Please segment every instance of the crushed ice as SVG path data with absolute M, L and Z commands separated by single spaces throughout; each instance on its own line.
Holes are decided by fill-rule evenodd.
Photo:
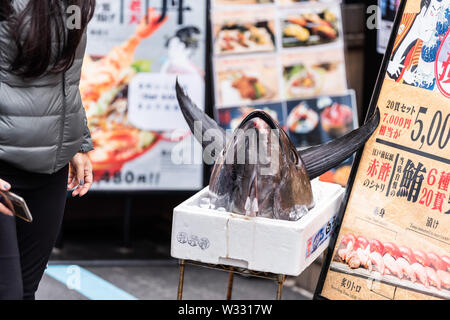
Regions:
M 299 220 L 307 214 L 309 210 L 308 209 L 305 205 L 298 205 L 298 203 L 290 213 L 289 216 L 289 220 L 292 221 L 297 221 Z

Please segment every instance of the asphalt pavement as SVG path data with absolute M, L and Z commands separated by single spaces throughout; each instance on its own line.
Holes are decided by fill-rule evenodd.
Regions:
M 179 277 L 179 268 L 176 261 L 166 260 L 168 261 L 139 261 L 135 267 L 132 261 L 115 261 L 101 262 L 102 266 L 88 266 L 65 264 L 50 264 L 42 281 L 36 296 L 37 300 L 169 300 L 176 299 Z M 228 273 L 223 271 L 209 269 L 197 266 L 186 265 L 183 298 L 189 300 L 224 300 L 226 296 Z M 271 280 L 237 275 L 234 278 L 233 299 L 244 300 L 274 300 L 277 292 L 277 283 Z M 307 298 L 289 287 L 285 287 L 283 291 L 283 299 L 290 300 L 302 300 Z
M 136 220 L 132 228 L 131 246 L 125 247 L 120 230 L 120 224 L 108 224 L 103 220 L 96 224 L 91 221 L 78 224 L 66 224 L 63 230 L 63 240 L 59 242 L 59 248 L 53 251 L 48 267 L 35 297 L 39 300 L 161 300 L 169 300 L 176 299 L 179 279 L 179 270 L 178 261 L 170 257 L 171 222 L 160 219 L 153 219 L 149 221 Z M 228 272 L 209 269 L 197 266 L 186 265 L 183 299 L 208 300 L 222 300 L 226 298 Z M 275 300 L 278 284 L 272 280 L 235 275 L 234 279 L 233 299 L 252 300 Z M 283 291 L 283 299 L 303 299 L 310 298 L 295 286 L 295 281 L 289 279 Z

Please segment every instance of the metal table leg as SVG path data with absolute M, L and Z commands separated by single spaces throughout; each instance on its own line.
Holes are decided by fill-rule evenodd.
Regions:
M 180 269 L 178 291 L 178 300 L 182 300 L 184 280 L 185 265 L 189 264 L 216 270 L 226 271 L 229 273 L 227 291 L 226 300 L 232 300 L 232 295 L 234 279 L 234 273 L 244 274 L 240 268 L 237 269 L 233 267 L 224 265 L 219 265 L 209 264 L 188 260 L 180 260 L 179 263 Z M 257 277 L 276 281 L 278 285 L 276 299 L 281 301 L 284 283 L 287 277 L 286 275 L 280 275 L 269 273 L 260 272 L 244 269 L 248 271 L 251 277 Z
M 278 283 L 277 298 L 275 299 L 280 300 L 282 299 L 282 293 L 284 282 L 286 278 L 286 276 L 284 275 L 279 275 L 278 278 Z
M 179 265 L 180 271 L 179 278 L 178 291 L 177 300 L 182 300 L 183 290 L 184 280 L 185 264 L 185 260 L 180 260 L 180 267 Z

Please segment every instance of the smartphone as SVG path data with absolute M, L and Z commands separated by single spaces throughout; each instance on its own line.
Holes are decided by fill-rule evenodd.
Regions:
M 15 216 L 27 222 L 31 223 L 33 220 L 33 218 L 29 209 L 24 199 L 21 197 L 11 192 L 0 192 L 0 196 L 1 202 L 11 210 Z

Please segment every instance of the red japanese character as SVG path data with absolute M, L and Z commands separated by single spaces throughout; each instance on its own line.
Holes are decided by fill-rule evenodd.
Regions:
M 448 191 L 448 188 L 450 180 L 450 172 L 447 173 L 443 171 L 441 174 L 438 185 L 438 189 L 445 191 Z
M 450 64 L 450 53 L 448 53 L 448 57 L 446 61 L 442 63 L 443 69 L 443 71 L 441 75 L 439 75 L 439 81 L 445 80 L 444 79 L 444 77 L 446 77 L 448 78 L 444 81 L 442 82 L 447 83 L 449 83 L 450 81 L 450 70 L 448 74 L 447 75 L 447 70 Z
M 438 211 L 442 212 L 442 208 L 444 201 L 446 197 L 444 193 L 437 192 L 435 200 L 433 206 L 432 210 L 440 210 Z
M 386 182 L 386 180 L 390 174 L 392 167 L 390 163 L 386 162 L 387 163 L 382 163 L 382 167 L 381 165 L 379 174 L 378 179 L 384 181 L 382 182 Z
M 379 163 L 376 159 L 373 159 L 370 163 L 369 167 L 367 171 L 367 175 L 371 177 L 374 177 L 378 172 L 377 167 L 378 169 Z

